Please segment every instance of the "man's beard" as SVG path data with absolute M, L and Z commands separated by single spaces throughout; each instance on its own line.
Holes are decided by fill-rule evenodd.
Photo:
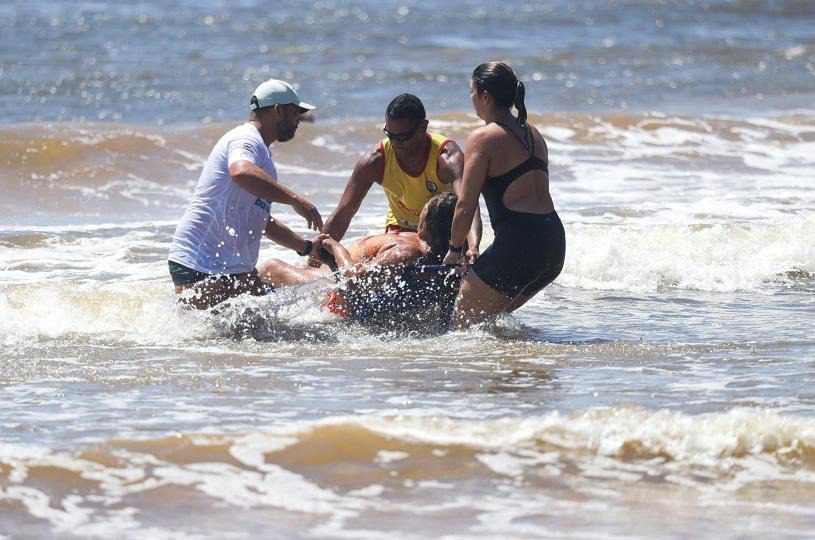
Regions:
M 296 130 L 296 126 L 288 122 L 288 121 L 285 117 L 277 122 L 276 126 L 278 137 L 278 141 L 283 142 L 289 141 L 294 137 Z

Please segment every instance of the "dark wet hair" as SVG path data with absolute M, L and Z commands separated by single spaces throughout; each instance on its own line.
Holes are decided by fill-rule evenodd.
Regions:
M 431 264 L 440 262 L 448 250 L 450 240 L 454 211 L 458 198 L 454 193 L 448 192 L 444 192 L 436 195 L 427 203 L 426 225 L 431 236 L 430 243 L 431 251 L 425 259 L 426 262 Z
M 417 125 L 426 118 L 426 113 L 423 105 L 420 99 L 413 94 L 404 93 L 397 96 L 391 101 L 386 110 L 386 117 L 393 120 L 409 119 L 413 120 Z
M 524 101 L 525 97 L 525 86 L 516 76 L 511 67 L 504 62 L 493 62 L 483 63 L 476 67 L 472 75 L 472 81 L 478 91 L 487 91 L 501 107 L 510 108 L 514 105 L 518 112 L 518 123 L 522 126 L 526 125 L 527 113 Z

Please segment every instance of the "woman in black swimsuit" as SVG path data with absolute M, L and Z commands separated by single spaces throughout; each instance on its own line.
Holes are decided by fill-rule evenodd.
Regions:
M 444 263 L 461 262 L 467 234 L 477 206 L 479 195 L 483 193 L 494 232 L 494 241 L 478 259 L 462 283 L 456 303 L 453 323 L 458 329 L 482 321 L 498 313 L 514 311 L 554 280 L 562 270 L 565 256 L 565 233 L 549 192 L 548 151 L 545 141 L 537 129 L 526 122 L 527 113 L 524 103 L 525 88 L 508 65 L 500 62 L 480 64 L 474 71 L 470 85 L 470 93 L 475 112 L 486 123 L 467 138 L 462 189 L 455 211 L 449 248 Z M 514 105 L 517 111 L 517 117 L 511 112 Z

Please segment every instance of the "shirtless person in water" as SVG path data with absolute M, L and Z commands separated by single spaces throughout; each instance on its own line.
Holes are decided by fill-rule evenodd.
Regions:
M 362 277 L 382 268 L 398 269 L 421 262 L 428 264 L 438 264 L 447 251 L 453 214 L 457 198 L 453 193 L 446 192 L 434 196 L 422 209 L 417 232 L 396 232 L 374 235 L 360 239 L 349 249 L 327 235 L 320 235 L 314 239 L 317 250 L 321 247 L 331 255 L 346 278 Z M 305 284 L 328 276 L 331 271 L 325 264 L 319 268 L 292 265 L 277 259 L 271 259 L 257 266 L 257 270 L 263 282 L 277 288 L 289 285 Z M 400 272 L 391 272 L 392 277 L 397 277 Z

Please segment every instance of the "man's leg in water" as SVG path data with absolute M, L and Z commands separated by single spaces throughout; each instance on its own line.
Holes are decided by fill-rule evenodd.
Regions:
M 225 276 L 213 276 L 191 284 L 174 286 L 177 295 L 183 294 L 178 302 L 196 309 L 207 309 L 221 302 L 247 293 L 257 297 L 266 293 L 266 289 L 257 272 L 253 271 L 248 273 Z

